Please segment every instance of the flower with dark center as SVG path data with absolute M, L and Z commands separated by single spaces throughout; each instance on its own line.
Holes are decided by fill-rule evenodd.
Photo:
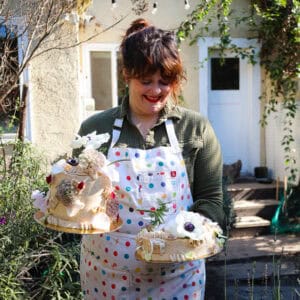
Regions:
M 186 222 L 184 225 L 184 229 L 189 232 L 193 232 L 195 228 L 195 226 L 190 222 Z
M 77 159 L 75 158 L 69 158 L 67 161 L 67 163 L 71 165 L 72 166 L 77 166 L 79 163 Z

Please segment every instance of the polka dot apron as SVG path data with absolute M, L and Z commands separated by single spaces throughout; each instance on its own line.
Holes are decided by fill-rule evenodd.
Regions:
M 166 202 L 169 209 L 166 218 L 172 218 L 181 210 L 187 210 L 193 202 L 185 166 L 175 133 L 172 121 L 168 119 L 165 123 L 171 147 L 159 147 L 147 150 L 130 148 L 121 148 L 113 147 L 119 138 L 124 119 L 115 119 L 112 141 L 108 154 L 109 161 L 116 161 L 112 166 L 119 178 L 113 182 L 120 204 L 120 216 L 123 221 L 123 225 L 118 232 L 96 235 L 85 235 L 82 240 L 81 255 L 81 282 L 84 299 L 135 300 L 153 300 L 164 299 L 169 300 L 204 299 L 205 281 L 205 268 L 204 259 L 190 262 L 162 264 L 142 262 L 135 259 L 135 251 L 136 247 L 135 236 L 142 228 L 150 222 L 148 213 L 143 213 L 143 209 L 153 210 L 159 206 L 158 201 Z

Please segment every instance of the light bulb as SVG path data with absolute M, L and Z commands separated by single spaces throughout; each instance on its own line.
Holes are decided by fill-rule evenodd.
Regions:
M 189 1 L 187 0 L 184 1 L 185 7 L 184 5 L 185 10 L 188 10 L 190 7 Z
M 152 14 L 156 14 L 157 10 L 157 2 L 154 2 L 153 5 Z
M 117 7 L 117 3 L 116 0 L 112 0 L 112 4 L 111 8 L 114 9 Z

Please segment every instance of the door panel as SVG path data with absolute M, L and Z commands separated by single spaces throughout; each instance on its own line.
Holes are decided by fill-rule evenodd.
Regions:
M 208 117 L 213 127 L 220 142 L 222 149 L 224 163 L 229 164 L 241 159 L 243 166 L 242 171 L 246 171 L 248 166 L 247 141 L 247 92 L 247 65 L 246 61 L 238 58 L 230 57 L 230 53 L 227 54 L 224 65 L 217 65 L 216 60 L 219 56 L 217 52 L 213 52 L 209 61 L 209 69 L 208 112 Z

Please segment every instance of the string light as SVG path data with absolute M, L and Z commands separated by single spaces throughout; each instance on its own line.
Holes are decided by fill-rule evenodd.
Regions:
M 154 2 L 153 5 L 152 14 L 156 14 L 157 10 L 157 4 L 158 6 L 157 2 Z
M 116 0 L 112 0 L 112 4 L 111 8 L 114 9 L 117 7 L 117 3 Z
M 185 7 L 184 5 L 185 10 L 188 10 L 190 7 L 189 0 L 184 0 Z

